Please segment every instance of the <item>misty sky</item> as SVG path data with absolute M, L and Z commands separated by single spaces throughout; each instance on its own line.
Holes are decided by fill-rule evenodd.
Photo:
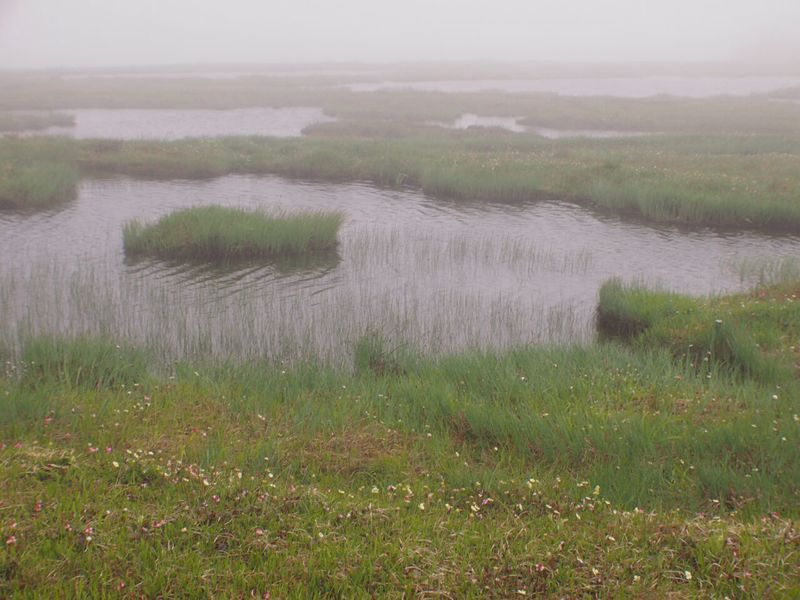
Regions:
M 392 0 L 153 0 L 0 0 L 0 68 L 111 66 L 197 63 L 466 60 L 655 61 L 717 61 L 757 54 L 800 53 L 800 0 Z

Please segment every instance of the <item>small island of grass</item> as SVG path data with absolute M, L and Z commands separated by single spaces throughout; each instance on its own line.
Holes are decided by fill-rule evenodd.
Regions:
M 335 211 L 320 211 L 272 215 L 261 212 L 215 206 L 206 206 L 182 210 L 166 216 L 152 224 L 144 224 L 137 221 L 126 223 L 123 234 L 124 249 L 127 255 L 149 255 L 162 258 L 216 260 L 250 259 L 291 255 L 330 249 L 336 247 L 338 230 L 343 220 L 343 214 Z

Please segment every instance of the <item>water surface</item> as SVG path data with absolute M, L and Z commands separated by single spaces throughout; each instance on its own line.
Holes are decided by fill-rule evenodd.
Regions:
M 452 122 L 430 122 L 430 124 L 451 129 L 458 129 L 465 130 L 471 128 L 499 128 L 516 133 L 531 132 L 549 139 L 583 138 L 604 139 L 627 137 L 638 137 L 650 134 L 646 132 L 639 132 L 611 130 L 584 129 L 580 130 L 558 129 L 523 125 L 519 122 L 523 117 L 482 116 L 470 113 L 466 113 Z
M 438 201 L 417 192 L 382 190 L 368 185 L 304 183 L 274 177 L 228 176 L 210 181 L 149 182 L 129 179 L 85 180 L 75 201 L 60 210 L 35 214 L 0 213 L 0 342 L 17 349 L 23 336 L 38 333 L 108 333 L 153 347 L 165 358 L 206 356 L 290 360 L 301 357 L 346 363 L 358 337 L 372 330 L 427 352 L 443 352 L 471 348 L 500 348 L 524 344 L 589 342 L 593 337 L 593 314 L 600 285 L 614 275 L 697 295 L 741 289 L 743 284 L 732 263 L 750 257 L 780 257 L 800 254 L 800 238 L 655 227 L 598 216 L 570 204 L 547 202 L 518 205 Z M 151 220 L 180 208 L 211 203 L 269 210 L 339 209 L 347 215 L 337 251 L 299 259 L 216 265 L 126 260 L 122 248 L 121 225 L 132 218 Z
M 83 109 L 58 111 L 75 116 L 75 126 L 63 127 L 52 127 L 32 133 L 36 135 L 64 135 L 77 138 L 145 139 L 175 140 L 190 137 L 208 137 L 256 135 L 280 137 L 297 137 L 302 135 L 303 129 L 313 124 L 336 120 L 323 114 L 322 109 L 315 107 L 288 107 L 284 108 L 255 108 L 220 110 L 192 109 Z

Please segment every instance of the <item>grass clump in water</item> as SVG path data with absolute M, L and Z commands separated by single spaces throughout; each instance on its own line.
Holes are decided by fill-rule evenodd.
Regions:
M 189 208 L 166 216 L 155 223 L 148 225 L 134 221 L 125 225 L 123 235 L 125 253 L 132 255 L 146 254 L 165 258 L 188 259 L 239 259 L 283 256 L 330 249 L 336 247 L 338 230 L 343 220 L 343 214 L 333 211 L 270 215 L 261 212 L 215 206 Z

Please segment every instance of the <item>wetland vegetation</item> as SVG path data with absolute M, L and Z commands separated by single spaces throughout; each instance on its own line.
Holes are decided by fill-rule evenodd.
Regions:
M 43 194 L 27 190 L 44 184 L 54 201 L 63 197 L 62 179 L 43 176 L 28 181 L 25 169 L 10 158 L 21 153 L 30 156 L 58 154 L 70 173 L 77 163 L 85 176 L 119 174 L 152 178 L 206 178 L 232 173 L 272 173 L 290 177 L 337 181 L 368 181 L 387 187 L 415 186 L 434 196 L 498 202 L 516 202 L 558 197 L 603 210 L 634 215 L 656 222 L 673 222 L 704 226 L 732 227 L 795 232 L 800 230 L 800 191 L 796 177 L 800 162 L 800 138 L 767 136 L 664 136 L 618 140 L 547 140 L 534 136 L 521 137 L 479 132 L 430 132 L 410 138 L 385 139 L 341 137 L 301 140 L 278 140 L 270 138 L 191 139 L 171 142 L 123 141 L 0 140 L 0 158 L 9 179 L 22 182 L 7 190 L 8 201 L 21 205 Z
M 222 260 L 265 258 L 334 249 L 337 244 L 337 233 L 344 217 L 340 212 L 314 212 L 270 215 L 253 211 L 215 206 L 207 206 L 182 210 L 163 217 L 156 223 L 146 225 L 136 220 L 125 224 L 123 238 L 125 252 L 132 256 L 145 254 L 169 259 Z
M 0 140 L 0 346 L 0 597 L 156 597 L 792 597 L 800 593 L 800 463 L 798 234 L 800 227 L 800 105 L 766 96 L 701 98 L 560 97 L 556 95 L 347 90 L 333 77 L 248 76 L 224 83 L 200 78 L 75 79 L 2 74 L 0 109 L 318 107 L 339 121 L 310 126 L 301 140 L 240 136 L 175 140 L 77 140 L 37 137 Z M 647 133 L 641 137 L 549 140 L 529 131 L 440 128 L 429 121 L 453 121 L 465 113 L 515 118 L 532 127 Z
M 0 209 L 34 210 L 51 208 L 74 198 L 80 176 L 77 164 L 72 156 L 72 146 L 65 140 L 32 141 L 5 138 L 0 140 Z
M 228 593 L 288 595 L 415 594 L 437 590 L 469 597 L 564 594 L 612 594 L 792 596 L 798 585 L 793 556 L 797 549 L 798 427 L 796 377 L 782 370 L 770 384 L 732 369 L 714 354 L 701 370 L 658 347 L 627 348 L 613 343 L 584 348 L 524 349 L 501 353 L 466 353 L 430 360 L 402 354 L 373 338 L 357 344 L 358 372 L 306 366 L 176 364 L 165 374 L 143 361 L 148 353 L 105 340 L 29 339 L 20 362 L 0 383 L 5 402 L 0 423 L 5 548 L 0 556 L 0 589 L 48 590 L 57 595 Z M 786 306 L 795 306 L 797 285 L 731 298 L 728 302 L 781 319 Z M 680 317 L 673 317 L 676 338 L 663 338 L 667 345 L 684 346 Z M 793 354 L 788 336 L 772 352 Z

